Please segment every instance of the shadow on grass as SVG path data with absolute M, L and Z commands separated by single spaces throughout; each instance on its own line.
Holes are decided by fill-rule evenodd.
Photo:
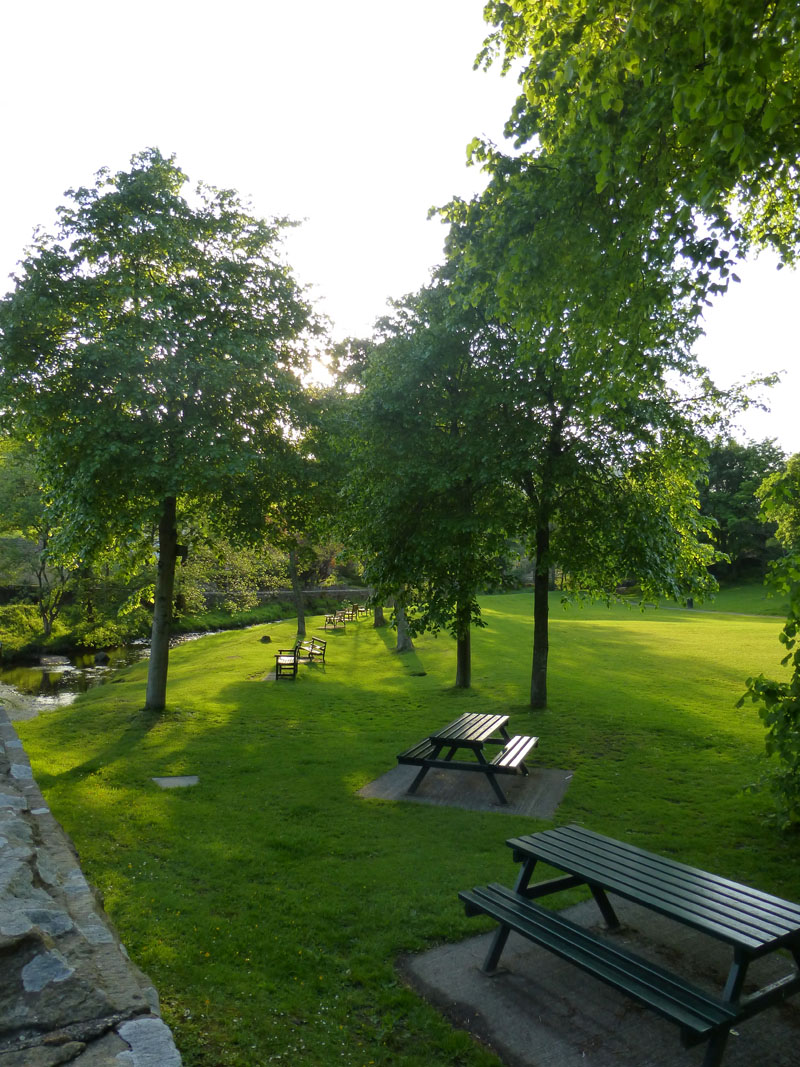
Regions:
M 41 770 L 37 771 L 37 782 L 42 790 L 58 782 L 80 781 L 97 773 L 110 764 L 131 755 L 145 737 L 156 727 L 170 720 L 170 712 L 168 707 L 165 711 L 159 712 L 143 709 L 133 714 L 130 718 L 129 724 L 115 742 L 82 763 L 78 764 L 59 774 L 54 774 Z

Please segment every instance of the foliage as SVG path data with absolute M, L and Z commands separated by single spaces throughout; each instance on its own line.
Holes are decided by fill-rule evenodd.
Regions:
M 757 496 L 761 500 L 763 513 L 776 523 L 776 535 L 786 552 L 795 555 L 800 554 L 800 453 L 789 457 L 783 470 L 775 472 L 767 477 L 757 491 Z
M 224 634 L 185 644 L 174 652 L 167 714 L 137 714 L 145 689 L 145 666 L 133 667 L 63 711 L 17 725 L 49 807 L 76 843 L 87 878 L 98 888 L 130 954 L 153 981 L 187 1067 L 262 1067 L 281 1062 L 349 1067 L 497 1067 L 499 1060 L 397 979 L 396 959 L 488 930 L 491 924 L 465 917 L 456 892 L 490 881 L 512 884 L 515 870 L 505 838 L 552 826 L 551 819 L 366 799 L 358 791 L 395 766 L 395 755 L 463 711 L 510 714 L 511 733 L 540 734 L 537 762 L 573 774 L 556 816 L 794 900 L 800 899 L 800 839 L 764 832 L 765 796 L 741 796 L 763 751 L 763 732 L 757 717 L 734 711 L 744 657 L 766 670 L 775 636 L 772 620 L 674 610 L 562 609 L 553 595 L 553 698 L 551 711 L 532 715 L 517 698 L 528 671 L 518 652 L 530 638 L 530 597 L 524 593 L 480 598 L 486 626 L 473 634 L 473 689 L 452 691 L 452 641 L 421 634 L 408 658 L 388 654 L 389 636 L 363 621 L 328 635 L 326 668 L 303 666 L 296 684 L 261 682 L 271 665 L 270 648 L 294 640 L 294 623 Z M 197 788 L 161 791 L 150 782 L 155 767 L 162 774 L 198 774 Z M 565 904 L 590 896 L 585 889 L 569 891 Z M 323 632 L 318 618 L 309 620 L 312 633 Z
M 393 597 L 412 634 L 447 628 L 458 641 L 456 685 L 469 687 L 469 628 L 480 623 L 477 593 L 502 579 L 500 563 L 512 514 L 497 463 L 497 443 L 493 429 L 497 409 L 505 395 L 497 364 L 492 358 L 493 332 L 476 311 L 456 306 L 444 275 L 427 288 L 394 304 L 394 314 L 378 323 L 379 338 L 367 351 L 358 370 L 359 392 L 345 400 L 351 431 L 347 442 L 353 457 L 344 493 L 352 539 L 363 552 L 365 576 L 379 597 Z
M 35 642 L 41 637 L 40 619 L 36 606 L 28 604 L 8 604 L 0 607 L 0 649 L 5 658 L 15 655 Z
M 286 220 L 263 221 L 253 217 L 234 193 L 200 185 L 190 201 L 181 193 L 187 178 L 174 162 L 152 148 L 134 157 L 129 172 L 100 171 L 94 188 L 70 191 L 71 205 L 62 207 L 56 235 L 41 234 L 23 264 L 13 293 L 0 304 L 0 409 L 11 417 L 15 434 L 35 440 L 53 508 L 59 519 L 58 543 L 64 556 L 92 558 L 110 547 L 134 564 L 153 555 L 153 529 L 158 526 L 158 561 L 148 707 L 164 706 L 167 648 L 179 523 L 200 514 L 213 517 L 218 528 L 258 530 L 268 500 L 281 496 L 280 462 L 290 451 L 301 391 L 298 373 L 305 363 L 302 337 L 312 326 L 311 311 L 277 247 Z
M 767 476 L 778 471 L 785 462 L 785 456 L 774 440 L 752 441 L 742 444 L 730 438 L 716 437 L 710 444 L 707 457 L 708 471 L 699 488 L 701 512 L 716 521 L 714 542 L 730 561 L 715 564 L 714 572 L 718 578 L 739 579 L 754 575 L 764 576 L 769 561 L 775 558 L 777 551 L 774 539 L 776 525 L 762 520 L 756 491 Z
M 250 609 L 258 603 L 258 592 L 285 586 L 287 581 L 285 558 L 270 545 L 236 545 L 223 536 L 219 536 L 212 542 L 196 539 L 177 574 L 176 594 L 181 614 L 196 614 L 203 611 L 208 600 L 230 614 Z
M 527 543 L 536 560 L 531 703 L 543 708 L 547 700 L 548 588 L 551 567 L 559 567 L 582 591 L 610 596 L 623 579 L 636 578 L 645 596 L 666 595 L 679 600 L 707 592 L 714 586 L 705 569 L 715 555 L 703 541 L 708 522 L 697 512 L 696 487 L 703 430 L 714 424 L 724 398 L 708 381 L 692 353 L 700 304 L 692 273 L 676 260 L 671 239 L 641 226 L 625 205 L 608 205 L 581 168 L 536 161 L 495 159 L 492 181 L 485 193 L 468 204 L 456 200 L 443 211 L 451 226 L 447 244 L 456 298 L 479 309 L 498 337 L 488 360 L 498 360 L 504 395 L 495 408 L 490 434 L 497 475 L 514 488 L 525 502 Z
M 739 703 L 748 698 L 758 705 L 759 714 L 767 729 L 765 742 L 767 754 L 777 759 L 779 766 L 766 780 L 778 799 L 777 816 L 784 827 L 800 825 L 800 644 L 797 640 L 800 636 L 800 453 L 790 458 L 784 470 L 768 477 L 758 491 L 765 515 L 776 521 L 778 536 L 786 550 L 786 555 L 771 566 L 771 579 L 777 590 L 789 598 L 788 615 L 779 639 L 787 651 L 781 665 L 791 667 L 791 678 L 787 681 L 768 679 L 762 674 L 746 679 L 747 690 Z
M 4 554 L 6 565 L 23 572 L 20 576 L 34 582 L 37 607 L 44 636 L 49 637 L 74 583 L 76 568 L 70 569 L 52 555 L 53 536 L 57 529 L 55 518 L 44 497 L 36 452 L 30 443 L 0 439 L 0 533 L 20 535 L 25 545 L 9 545 Z
M 794 258 L 797 239 L 800 181 L 796 116 L 800 105 L 800 41 L 795 0 L 742 0 L 736 4 L 687 0 L 487 0 L 486 18 L 495 28 L 480 59 L 487 63 L 500 59 L 506 69 L 518 69 L 521 90 L 507 127 L 519 145 L 539 146 L 548 157 L 583 159 L 599 189 L 618 202 L 638 190 L 649 198 L 651 217 L 670 204 L 667 225 L 685 225 L 693 208 L 702 210 L 707 225 L 742 242 L 773 244 L 789 261 Z M 716 240 L 709 250 L 719 254 Z

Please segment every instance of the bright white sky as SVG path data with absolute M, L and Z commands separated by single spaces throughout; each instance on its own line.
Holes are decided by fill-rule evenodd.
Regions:
M 141 0 L 127 4 L 107 0 L 6 0 L 0 13 L 0 88 L 5 156 L 0 172 L 0 201 L 6 208 L 0 235 L 0 293 L 37 224 L 51 229 L 65 189 L 91 183 L 98 168 L 126 169 L 133 153 L 151 145 L 172 154 L 191 179 L 238 190 L 261 216 L 286 215 L 305 222 L 286 239 L 287 255 L 300 281 L 311 285 L 316 304 L 332 320 L 334 337 L 367 335 L 389 299 L 421 287 L 442 257 L 443 226 L 427 219 L 428 208 L 480 190 L 482 174 L 465 166 L 467 144 L 478 134 L 499 142 L 516 87 L 496 73 L 471 70 L 486 32 L 480 0 L 406 0 L 388 5 L 374 0 Z M 786 452 L 800 452 L 800 276 L 763 259 L 738 271 L 743 281 L 707 315 L 707 336 L 697 350 L 721 386 L 772 369 L 789 371 L 769 398 L 770 415 L 746 415 L 740 437 L 775 437 Z

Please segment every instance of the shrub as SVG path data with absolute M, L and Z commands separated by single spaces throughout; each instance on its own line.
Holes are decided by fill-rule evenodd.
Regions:
M 43 638 L 40 615 L 35 605 L 18 603 L 0 607 L 0 642 L 4 656 L 18 654 L 29 646 L 40 642 Z

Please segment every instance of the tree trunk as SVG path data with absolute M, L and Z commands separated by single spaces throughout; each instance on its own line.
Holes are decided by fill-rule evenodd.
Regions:
M 396 601 L 395 607 L 397 634 L 396 653 L 402 653 L 414 650 L 413 642 L 409 633 L 405 611 L 403 605 Z
M 534 583 L 534 630 L 530 706 L 535 709 L 544 709 L 547 703 L 547 669 L 549 646 L 549 571 L 548 564 L 550 541 L 549 523 L 543 520 L 536 531 L 536 563 Z
M 374 619 L 373 626 L 376 628 L 385 627 L 387 623 L 384 613 L 384 608 L 382 604 L 376 604 L 374 606 Z
M 306 636 L 305 616 L 302 591 L 297 570 L 297 561 L 295 548 L 289 549 L 289 570 L 297 616 L 297 636 L 302 638 Z
M 471 684 L 471 632 L 468 624 L 465 634 L 457 636 L 457 667 L 455 684 L 456 688 L 470 688 Z
M 156 586 L 145 709 L 160 712 L 165 707 L 170 633 L 175 575 L 177 539 L 176 516 L 176 499 L 171 497 L 164 500 L 159 526 L 158 545 L 158 560 Z

